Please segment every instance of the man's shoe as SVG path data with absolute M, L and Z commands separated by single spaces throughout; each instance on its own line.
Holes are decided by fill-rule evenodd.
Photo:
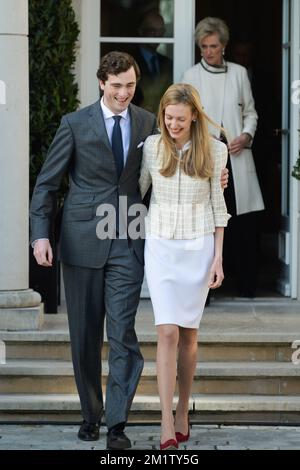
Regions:
M 88 423 L 87 421 L 83 421 L 78 432 L 78 438 L 84 441 L 95 441 L 99 439 L 99 427 L 100 427 L 99 423 Z
M 124 430 L 117 425 L 108 430 L 107 437 L 107 449 L 114 450 L 120 450 L 127 449 L 131 448 L 131 442 L 129 438 L 125 435 Z

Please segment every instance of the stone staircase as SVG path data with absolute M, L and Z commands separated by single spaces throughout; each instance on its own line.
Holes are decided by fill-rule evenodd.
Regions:
M 217 423 L 300 423 L 300 366 L 292 362 L 292 343 L 300 338 L 300 302 L 278 298 L 256 300 L 252 302 L 230 300 L 213 302 L 206 310 L 200 327 L 199 338 L 199 358 L 190 405 L 191 418 L 194 422 Z M 73 375 L 66 314 L 48 315 L 41 331 L 0 332 L 0 338 L 6 345 L 6 364 L 0 365 L 0 418 L 1 422 L 22 421 L 37 421 L 76 422 L 80 420 L 80 408 Z M 133 405 L 130 420 L 137 422 L 155 422 L 159 420 L 159 401 L 157 392 L 155 360 L 156 336 L 151 305 L 148 300 L 141 300 L 137 320 L 137 331 L 145 363 L 143 374 Z M 104 387 L 108 371 L 107 362 L 108 346 L 105 342 L 103 353 L 103 363 Z

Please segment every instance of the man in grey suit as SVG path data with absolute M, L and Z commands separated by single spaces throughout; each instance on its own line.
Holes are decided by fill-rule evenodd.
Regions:
M 120 227 L 116 224 L 116 238 L 99 236 L 96 232 L 101 216 L 97 215 L 104 204 L 114 208 L 119 214 L 119 196 L 127 197 L 128 208 L 142 202 L 138 184 L 142 154 L 142 144 L 147 137 L 155 132 L 156 120 L 154 115 L 131 104 L 140 75 L 139 69 L 133 58 L 126 53 L 112 52 L 102 58 L 97 74 L 103 95 L 101 100 L 92 105 L 63 117 L 36 184 L 31 203 L 31 240 L 34 244 L 34 256 L 41 266 L 52 266 L 52 249 L 49 241 L 51 225 L 55 214 L 55 196 L 66 173 L 69 178 L 69 190 L 64 203 L 60 239 L 60 257 L 63 268 L 74 371 L 84 419 L 77 436 L 83 440 L 97 440 L 103 409 L 103 400 L 101 382 L 101 350 L 103 342 L 103 326 L 105 316 L 109 348 L 109 372 L 106 389 L 105 417 L 108 429 L 107 438 L 107 449 L 124 449 L 132 447 L 130 441 L 123 431 L 143 367 L 143 359 L 140 352 L 135 331 L 135 318 L 143 276 L 143 238 L 134 239 L 121 235 Z

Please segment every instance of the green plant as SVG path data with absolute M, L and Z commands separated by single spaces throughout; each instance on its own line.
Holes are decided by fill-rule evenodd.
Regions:
M 300 180 L 300 150 L 299 152 L 299 156 L 294 167 L 292 172 L 292 176 L 299 180 Z
M 73 67 L 76 59 L 75 52 L 75 47 L 79 31 L 72 5 L 72 0 L 29 0 L 29 56 L 30 90 L 30 195 L 32 193 L 37 176 L 45 159 L 50 144 L 59 125 L 62 115 L 75 110 L 78 106 L 79 102 L 77 98 L 78 88 L 74 78 Z M 64 182 L 64 186 L 59 195 L 60 200 L 68 183 Z
M 294 167 L 293 166 L 292 176 L 299 180 L 300 180 L 300 151 L 299 149 L 298 158 Z M 300 130 L 297 131 L 300 132 Z

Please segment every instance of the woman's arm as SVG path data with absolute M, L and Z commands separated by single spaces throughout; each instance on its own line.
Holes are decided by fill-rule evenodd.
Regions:
M 231 154 L 238 156 L 242 151 L 246 147 L 251 147 L 252 141 L 254 137 L 256 131 L 258 118 L 252 93 L 251 86 L 246 70 L 243 66 L 241 69 L 241 80 L 240 84 L 242 96 L 242 109 L 241 107 L 243 125 L 242 134 L 231 141 L 228 147 Z
M 209 289 L 215 289 L 221 286 L 222 282 L 224 278 L 223 267 L 223 255 L 222 257 L 223 249 L 224 227 L 216 227 L 214 237 L 215 235 L 215 250 L 214 259 L 210 270 L 209 281 Z
M 218 142 L 218 147 L 213 150 L 214 167 L 214 171 L 213 175 L 210 180 L 211 192 L 211 200 L 214 219 L 214 223 L 215 227 L 226 227 L 228 220 L 230 216 L 227 212 L 227 210 L 222 187 L 221 186 L 221 174 L 226 165 L 228 152 L 225 144 Z
M 221 187 L 220 180 L 221 173 L 227 162 L 227 147 L 221 143 L 214 155 L 214 173 L 211 179 L 211 197 L 215 228 L 215 248 L 214 259 L 210 270 L 209 281 L 209 288 L 214 289 L 220 287 L 224 278 L 223 267 L 222 265 L 223 261 L 222 251 L 223 253 L 223 247 L 224 229 L 227 225 L 228 220 L 230 216 L 227 212 L 223 191 Z
M 251 86 L 246 69 L 242 67 L 242 80 L 241 87 L 243 99 L 243 106 L 242 110 L 243 120 L 243 127 L 242 134 L 249 134 L 253 139 L 256 131 L 257 125 L 258 116 L 255 108 L 255 104 L 252 92 Z
M 139 185 L 142 199 L 143 199 L 147 192 L 150 186 L 152 181 L 151 174 L 149 170 L 148 162 L 150 149 L 149 148 L 149 138 L 148 138 L 145 143 L 143 149 L 143 154 L 141 166 L 141 171 L 139 181 Z

